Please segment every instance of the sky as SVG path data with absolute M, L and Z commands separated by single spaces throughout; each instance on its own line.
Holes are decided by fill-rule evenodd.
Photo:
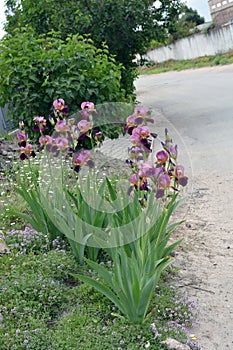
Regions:
M 210 11 L 208 3 L 208 0 L 186 0 L 187 6 L 197 10 L 198 13 L 203 17 L 204 17 L 206 22 L 211 21 Z
M 187 3 L 187 6 L 192 7 L 192 8 L 197 10 L 200 15 L 204 17 L 207 22 L 211 20 L 208 2 L 208 0 L 185 0 L 183 1 Z M 0 0 L 0 39 L 4 34 L 2 21 L 3 23 L 5 19 L 4 10 L 4 0 Z

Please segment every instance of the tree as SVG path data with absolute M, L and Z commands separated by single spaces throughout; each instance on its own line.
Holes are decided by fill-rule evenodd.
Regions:
M 169 27 L 168 28 L 168 43 L 189 36 L 193 34 L 193 29 L 198 25 L 204 23 L 205 19 L 198 14 L 197 10 L 190 8 L 185 5 L 181 8 L 181 12 L 180 14 L 176 13 L 176 20 L 170 23 Z
M 149 0 L 82 0 L 78 1 L 74 0 L 23 0 L 19 1 L 13 0 L 7 0 L 7 21 L 5 29 L 8 33 L 12 33 L 15 28 L 21 26 L 30 25 L 37 34 L 43 34 L 53 30 L 60 31 L 64 40 L 68 35 L 77 33 L 90 35 L 97 47 L 101 47 L 103 41 L 108 45 L 110 53 L 115 56 L 117 62 L 123 65 L 121 84 L 125 91 L 127 96 L 131 96 L 134 90 L 133 81 L 137 74 L 135 63 L 132 62 L 137 54 L 143 55 L 147 50 L 152 39 L 161 40 L 165 37 L 166 29 L 177 15 L 180 9 L 180 0 L 161 0 L 156 2 Z
M 180 19 L 182 21 L 187 23 L 191 23 L 195 25 L 196 26 L 204 23 L 205 21 L 204 17 L 202 17 L 198 14 L 197 10 L 194 9 L 190 7 L 190 8 L 186 6 L 185 5 L 183 13 Z

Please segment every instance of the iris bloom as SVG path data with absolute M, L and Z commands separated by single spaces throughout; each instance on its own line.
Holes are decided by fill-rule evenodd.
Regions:
M 171 182 L 170 178 L 168 174 L 164 173 L 165 174 L 161 174 L 158 179 L 158 185 L 159 189 L 165 189 L 170 187 L 171 183 Z
M 137 125 L 143 124 L 146 121 L 152 123 L 154 123 L 154 120 L 151 118 L 149 118 L 149 111 L 146 107 L 142 106 L 137 106 L 134 111 L 135 119 Z
M 158 188 L 156 192 L 156 198 L 158 199 L 163 198 L 165 193 L 165 189 L 169 188 L 171 185 L 171 181 L 169 175 L 165 173 L 162 173 L 158 178 Z
M 91 123 L 86 120 L 82 120 L 78 123 L 78 127 L 81 133 L 85 133 L 92 128 Z
M 185 186 L 187 185 L 188 181 L 188 177 L 184 176 L 184 167 L 181 165 L 179 165 L 175 167 L 175 176 L 178 180 L 178 184 L 184 187 Z
M 67 125 L 66 120 L 60 120 L 56 123 L 55 128 L 55 130 L 58 132 L 65 132 L 70 130 L 69 126 Z
M 23 160 L 28 159 L 30 157 L 34 157 L 36 156 L 34 151 L 33 150 L 33 146 L 30 144 L 26 144 L 26 146 L 24 147 L 20 147 L 21 154 L 20 155 L 20 159 Z
M 133 130 L 130 139 L 133 144 L 140 144 L 142 139 L 146 139 L 150 134 L 149 128 L 146 126 L 139 126 Z
M 127 126 L 132 127 L 136 126 L 135 125 L 135 116 L 134 115 L 130 115 L 126 120 Z
M 92 120 L 92 112 L 95 112 L 96 114 L 96 110 L 94 104 L 94 103 L 87 101 L 83 101 L 81 105 L 81 109 L 80 113 L 83 119 L 87 120 L 89 120 L 87 121 Z
M 53 102 L 53 106 L 55 110 L 61 110 L 63 109 L 65 105 L 65 101 L 64 100 L 60 98 L 61 99 L 58 99 Z
M 95 108 L 94 103 L 88 101 L 84 101 L 83 103 L 82 101 L 81 108 L 82 110 L 86 110 L 87 112 L 91 111 L 95 111 Z
M 136 146 L 141 146 L 145 152 L 151 152 L 151 143 L 148 139 L 149 135 L 150 137 L 150 132 L 148 127 L 146 126 L 138 126 L 137 128 L 133 129 L 132 134 L 130 137 L 130 141 Z
M 168 153 L 164 150 L 160 150 L 162 151 L 158 151 L 156 154 L 156 156 L 158 163 L 164 164 L 165 163 L 166 163 L 169 157 Z
M 58 99 L 53 102 L 54 112 L 55 116 L 58 117 L 67 115 L 69 112 L 69 108 L 66 104 L 65 106 L 65 102 L 62 98 Z
M 143 106 L 136 106 L 134 110 L 134 112 L 137 116 L 139 115 L 143 117 L 146 117 L 147 116 L 149 111 L 147 110 L 149 109 Z
M 74 170 L 74 171 L 78 173 L 80 171 L 80 167 L 84 165 L 86 165 L 93 169 L 94 165 L 94 162 L 89 158 L 91 158 L 91 154 L 90 151 L 86 150 L 84 150 L 79 153 L 80 154 L 76 154 L 73 156 Z
M 132 174 L 130 177 L 130 182 L 131 186 L 137 186 L 138 184 L 139 179 L 138 178 L 137 174 Z
M 52 144 L 53 142 L 53 138 L 51 136 L 47 135 L 43 136 L 42 135 L 39 139 L 40 146 L 43 147 L 45 145 Z
M 44 131 L 46 124 L 46 119 L 42 116 L 38 116 L 33 119 L 35 124 L 33 128 L 33 131 L 38 132 Z
M 138 176 L 139 175 L 141 177 L 148 177 L 153 176 L 153 175 L 155 171 L 155 169 L 151 162 L 146 162 L 140 165 Z
M 18 142 L 19 140 L 18 145 L 21 147 L 25 147 L 26 145 L 27 140 L 28 136 L 28 135 L 27 131 L 26 133 L 18 132 L 17 134 Z
M 135 117 L 134 115 L 130 115 L 127 119 L 126 121 L 126 125 L 124 129 L 129 135 L 132 135 L 132 133 L 136 124 Z
M 146 126 L 141 126 L 137 127 L 135 130 L 134 128 L 135 133 L 138 133 L 142 139 L 144 139 L 150 136 L 150 132 L 148 127 Z
M 57 150 L 59 151 L 62 150 L 66 150 L 68 147 L 68 140 L 65 138 L 56 138 L 55 141 L 55 145 L 57 146 Z
M 138 174 L 132 174 L 130 177 L 130 186 L 127 192 L 128 196 L 135 188 L 137 191 L 138 187 L 141 191 L 147 191 L 149 190 L 146 178 L 140 178 Z
M 171 158 L 175 159 L 175 160 L 177 159 L 178 147 L 177 145 L 173 146 L 174 145 L 170 145 L 168 148 L 168 152 Z

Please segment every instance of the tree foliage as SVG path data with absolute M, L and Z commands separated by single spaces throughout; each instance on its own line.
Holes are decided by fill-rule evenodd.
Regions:
M 176 20 L 170 23 L 168 31 L 168 43 L 188 36 L 192 35 L 193 31 L 197 25 L 204 23 L 205 21 L 204 17 L 202 17 L 198 14 L 197 10 L 192 9 L 192 8 L 185 5 L 181 8 L 181 11 L 180 16 L 177 12 L 176 16 Z
M 202 17 L 198 14 L 197 10 L 194 9 L 190 7 L 185 6 L 184 9 L 183 13 L 180 20 L 184 22 L 191 23 L 197 26 L 198 25 L 203 24 L 205 21 L 204 17 Z
M 88 34 L 93 40 L 96 46 L 100 48 L 103 42 L 108 45 L 110 53 L 114 55 L 117 62 L 123 64 L 122 77 L 121 83 L 128 96 L 134 91 L 133 81 L 136 76 L 135 63 L 132 62 L 137 54 L 143 55 L 147 50 L 152 39 L 163 40 L 166 36 L 166 29 L 179 13 L 180 5 L 180 0 L 161 0 L 156 2 L 149 0 L 59 0 L 23 0 L 19 1 L 15 0 L 7 0 L 7 23 L 5 29 L 8 33 L 12 33 L 15 28 L 28 25 L 32 27 L 36 34 L 44 34 L 52 30 L 60 31 L 63 41 L 70 34 Z
M 0 42 L 0 103 L 3 107 L 8 102 L 11 109 L 11 113 L 15 122 L 20 119 L 28 120 L 29 125 L 32 118 L 38 115 L 48 115 L 51 110 L 52 101 L 62 97 L 70 107 L 72 112 L 77 112 L 80 108 L 81 101 L 89 100 L 95 103 L 102 103 L 106 101 L 122 101 L 124 98 L 124 94 L 120 87 L 121 71 L 121 67 L 110 54 L 106 46 L 101 49 L 97 49 L 93 44 L 92 40 L 79 35 L 72 35 L 67 37 L 66 40 L 61 40 L 59 32 L 51 32 L 44 35 L 35 36 L 33 30 L 28 27 L 15 30 L 13 37 L 9 34 L 4 37 Z

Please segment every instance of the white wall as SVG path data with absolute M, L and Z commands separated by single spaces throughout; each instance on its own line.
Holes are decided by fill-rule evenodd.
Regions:
M 212 31 L 208 34 L 196 34 L 192 36 L 176 41 L 175 43 L 165 47 L 158 48 L 154 50 L 148 52 L 145 58 L 151 61 L 158 62 L 162 62 L 166 61 L 170 59 L 179 60 L 186 59 L 190 59 L 207 55 L 214 55 L 220 53 L 224 53 L 228 51 L 233 48 L 233 23 L 222 28 Z

